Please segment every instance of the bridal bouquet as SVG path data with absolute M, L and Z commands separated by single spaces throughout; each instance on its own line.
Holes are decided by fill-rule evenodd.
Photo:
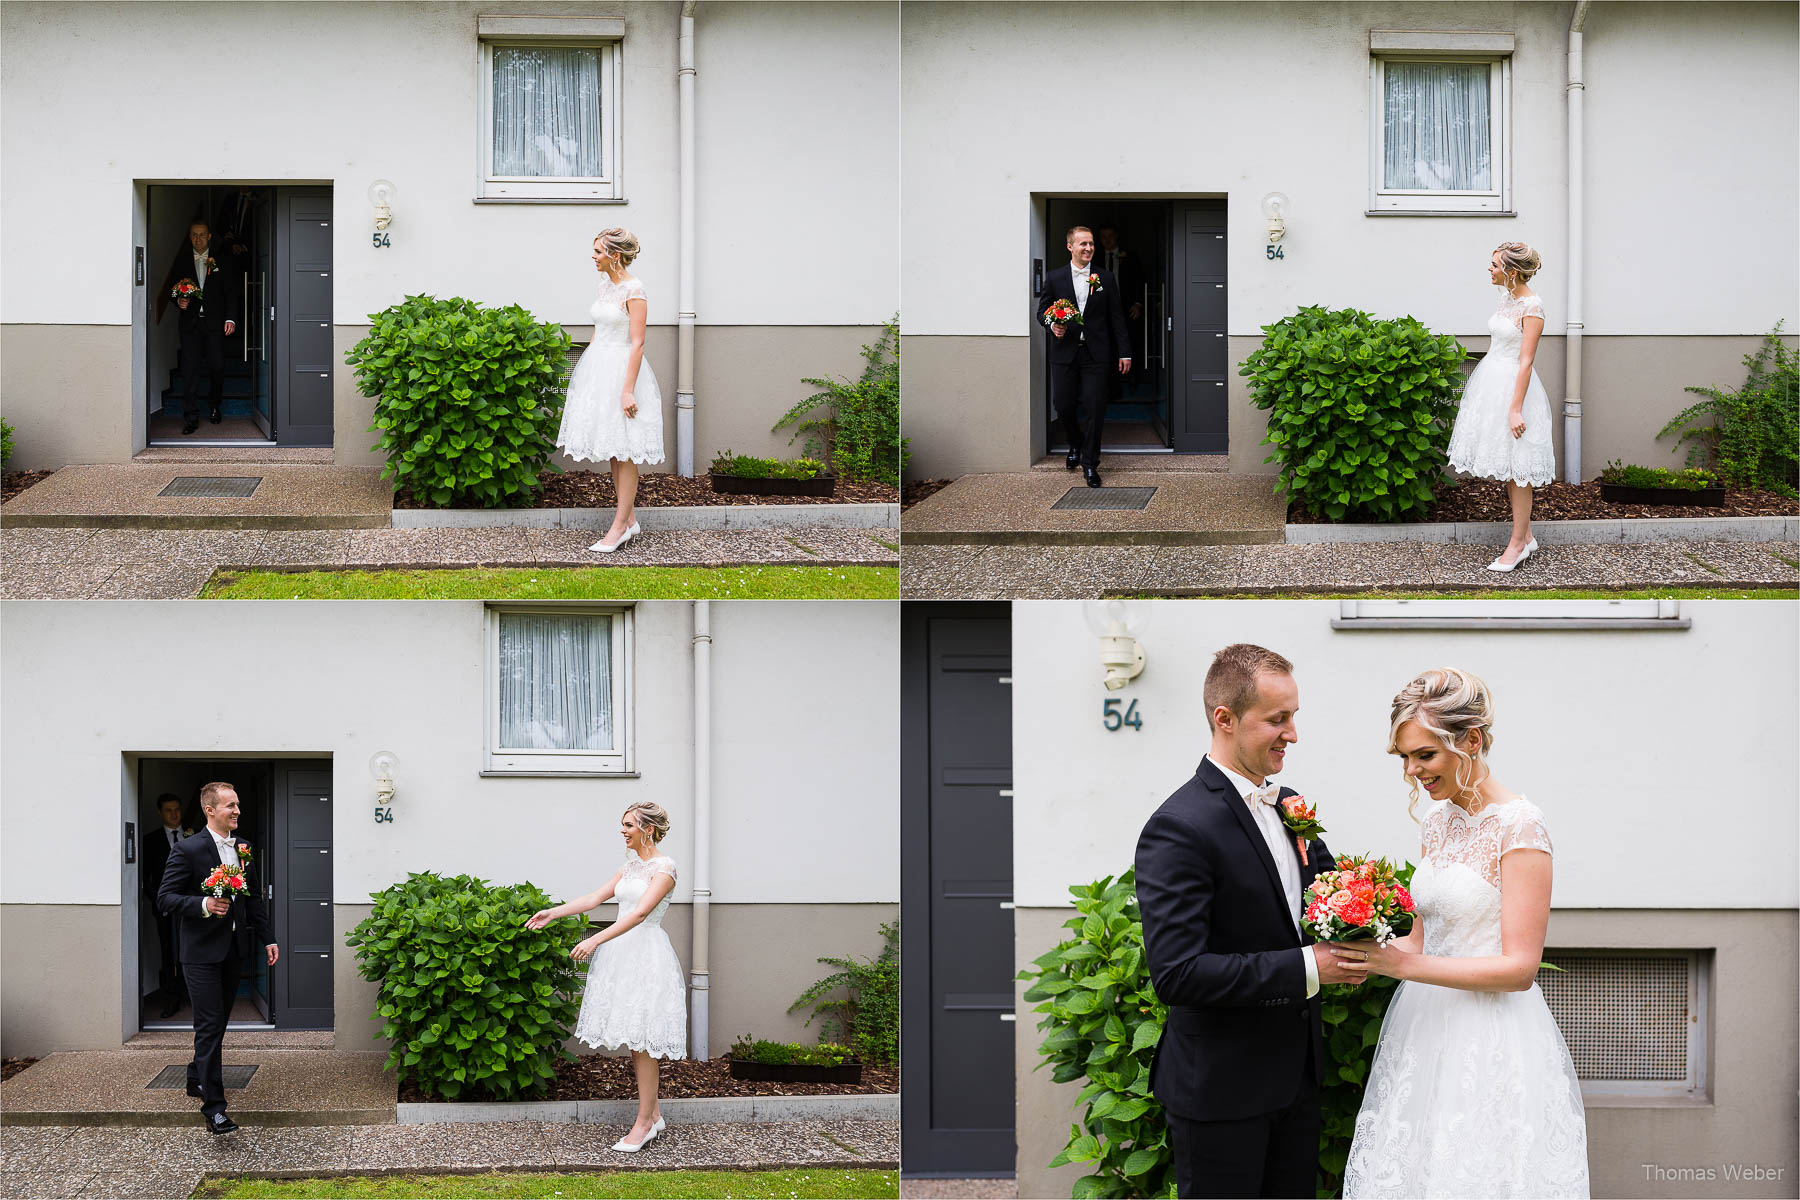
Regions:
M 1415 904 L 1407 888 L 1398 881 L 1393 865 L 1385 860 L 1345 855 L 1337 858 L 1336 869 L 1321 872 L 1307 890 L 1304 921 L 1318 941 L 1372 940 L 1385 944 L 1412 931 Z
M 231 867 L 222 863 L 209 874 L 203 884 L 203 889 L 215 898 L 223 899 L 228 898 L 234 899 L 247 893 L 247 883 L 243 867 Z
M 1045 325 L 1065 325 L 1071 322 L 1082 324 L 1081 312 L 1073 301 L 1066 299 L 1057 299 L 1044 312 Z
M 184 277 L 175 284 L 171 291 L 171 299 L 179 301 L 184 300 L 198 301 L 203 299 L 203 291 L 192 278 Z

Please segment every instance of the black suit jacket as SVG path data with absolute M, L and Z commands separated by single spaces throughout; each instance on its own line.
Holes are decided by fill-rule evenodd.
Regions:
M 1102 361 L 1132 357 L 1120 287 L 1108 271 L 1090 266 L 1090 273 L 1100 276 L 1098 293 L 1091 291 L 1081 324 L 1070 323 L 1063 338 L 1049 337 L 1050 362 L 1058 364 L 1072 362 L 1083 339 L 1094 356 Z M 1047 273 L 1043 288 L 1034 301 L 1034 322 L 1043 324 L 1045 310 L 1057 299 L 1077 300 L 1071 263 Z
M 1167 1111 L 1191 1120 L 1235 1120 L 1277 1110 L 1292 1102 L 1300 1087 L 1310 1042 L 1315 1079 L 1322 1082 L 1324 1061 L 1319 997 L 1305 998 L 1305 969 L 1297 950 L 1313 941 L 1289 916 L 1274 860 L 1248 807 L 1218 767 L 1204 759 L 1193 778 L 1171 795 L 1144 826 L 1135 855 L 1136 883 L 1148 963 L 1155 992 L 1170 1010 L 1152 1067 L 1152 1089 Z M 1314 840 L 1301 870 L 1301 892 L 1334 861 L 1322 840 Z
M 209 254 L 219 266 L 209 273 L 202 288 L 203 298 L 183 311 L 178 309 L 180 331 L 186 333 L 198 330 L 221 333 L 227 319 L 242 325 L 241 302 L 242 267 L 216 237 L 209 244 Z M 191 245 L 184 241 L 176 254 L 170 269 L 165 295 L 183 278 L 197 279 Z
M 223 916 L 205 916 L 203 881 L 222 862 L 209 830 L 205 829 L 181 841 L 170 850 L 158 894 L 159 910 L 178 919 L 180 956 L 183 963 L 213 963 L 275 943 L 262 896 L 259 872 L 254 854 L 247 874 L 248 894 L 232 901 L 230 912 Z
M 163 915 L 156 903 L 168 857 L 171 848 L 163 826 L 158 825 L 142 836 L 140 871 L 141 886 L 146 898 L 151 901 L 159 916 Z M 177 842 L 192 835 L 178 830 Z

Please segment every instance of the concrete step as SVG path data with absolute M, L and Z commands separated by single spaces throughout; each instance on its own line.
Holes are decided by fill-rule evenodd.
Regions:
M 392 491 L 376 467 L 346 467 L 309 463 L 231 462 L 155 459 L 122 464 L 67 466 L 0 507 L 0 527 L 201 529 L 350 529 L 389 528 L 392 524 Z M 159 495 L 175 478 L 192 476 L 261 479 L 251 496 L 221 498 L 177 497 Z
M 1230 468 L 1229 455 L 1157 453 L 1104 452 L 1101 457 L 1100 466 L 1103 476 L 1107 471 L 1160 472 L 1227 472 Z M 1065 454 L 1054 454 L 1041 457 L 1032 464 L 1033 471 L 1067 471 Z M 1079 478 L 1079 471 L 1069 473 Z
M 902 514 L 902 543 L 907 545 L 1186 546 L 1269 544 L 1283 541 L 1286 507 L 1274 494 L 1272 477 L 1235 475 L 1213 471 L 1109 471 L 1102 465 L 1104 489 L 1151 489 L 1143 508 L 1106 510 L 1054 508 L 1066 496 L 1083 503 L 1092 497 L 1078 473 L 1042 471 L 964 476 Z
M 334 451 L 328 447 L 234 446 L 189 444 L 185 445 L 150 446 L 133 456 L 133 462 L 151 464 L 168 463 L 241 465 L 246 464 L 309 465 L 332 465 Z

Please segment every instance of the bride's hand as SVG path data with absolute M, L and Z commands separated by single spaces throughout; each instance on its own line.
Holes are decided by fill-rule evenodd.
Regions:
M 1516 439 L 1521 437 L 1527 428 L 1521 411 L 1516 409 L 1509 412 L 1509 425 L 1512 435 Z
M 580 941 L 571 951 L 571 958 L 577 962 L 586 962 L 596 950 L 600 940 L 597 935 Z
M 1357 943 L 1357 948 L 1367 953 L 1367 970 L 1370 975 L 1379 975 L 1397 979 L 1403 978 L 1407 963 L 1413 956 L 1393 943 L 1383 944 L 1370 941 Z
M 538 930 L 543 928 L 554 919 L 549 908 L 538 911 L 525 922 L 526 928 L 530 930 Z
M 624 413 L 628 419 L 637 417 L 638 407 L 634 395 L 631 391 L 627 391 L 622 394 L 621 403 Z

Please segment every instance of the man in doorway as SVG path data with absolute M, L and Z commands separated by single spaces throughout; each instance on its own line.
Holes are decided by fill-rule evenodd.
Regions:
M 170 273 L 173 280 L 191 278 L 202 291 L 199 300 L 177 299 L 184 387 L 184 436 L 196 432 L 200 417 L 199 377 L 203 358 L 210 382 L 210 422 L 221 423 L 224 380 L 224 339 L 236 332 L 239 301 L 236 272 L 222 266 L 213 249 L 210 227 L 205 220 L 196 220 L 189 226 L 188 243 L 178 252 Z
M 206 783 L 200 795 L 207 828 L 171 847 L 159 891 L 159 909 L 178 918 L 181 959 L 194 1015 L 194 1057 L 187 1069 L 187 1095 L 202 1099 L 202 1116 L 209 1132 L 216 1135 L 234 1132 L 238 1126 L 227 1117 L 222 1074 L 222 1042 L 237 993 L 241 965 L 258 945 L 271 968 L 277 963 L 278 953 L 262 898 L 258 872 L 252 870 L 253 847 L 235 836 L 240 810 L 239 798 L 230 783 Z M 220 865 L 242 869 L 247 887 L 241 896 L 216 897 L 206 892 L 205 879 Z
M 1141 261 L 1122 244 L 1116 228 L 1110 224 L 1096 228 L 1097 247 L 1094 260 L 1097 266 L 1111 273 L 1117 281 L 1126 317 L 1128 346 L 1136 347 L 1141 344 L 1141 320 L 1144 313 Z M 1142 362 L 1134 362 L 1134 367 L 1142 369 Z
M 1071 264 L 1049 272 L 1034 304 L 1033 321 L 1044 321 L 1052 336 L 1049 353 L 1052 396 L 1069 446 L 1065 467 L 1071 471 L 1080 466 L 1089 487 L 1102 487 L 1099 464 L 1106 405 L 1111 394 L 1114 373 L 1123 377 L 1130 369 L 1130 350 L 1119 286 L 1112 273 L 1091 266 L 1096 246 L 1091 229 L 1074 225 L 1065 236 Z M 1045 312 L 1059 299 L 1074 303 L 1081 320 L 1060 323 L 1048 320 Z
M 157 897 L 168 858 L 175 844 L 195 832 L 182 826 L 182 803 L 179 797 L 166 792 L 158 797 L 157 805 L 161 820 L 160 826 L 145 833 L 142 839 L 140 875 L 142 889 L 148 908 L 152 912 L 159 945 L 159 975 L 156 996 L 160 1001 L 160 1018 L 171 1018 L 180 1009 L 186 986 L 178 974 L 175 919 L 158 910 Z

